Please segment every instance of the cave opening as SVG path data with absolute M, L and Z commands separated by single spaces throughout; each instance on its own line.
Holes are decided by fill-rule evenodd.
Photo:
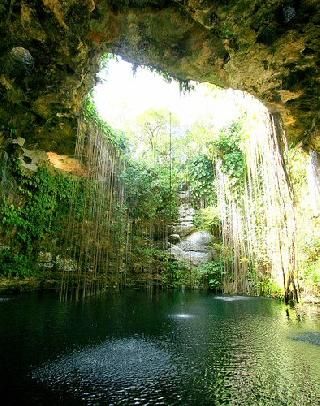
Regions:
M 201 405 L 232 404 L 247 405 L 318 404 L 320 399 L 319 328 L 320 274 L 320 91 L 320 2 L 316 0 L 209 0 L 2 0 L 0 7 L 0 396 L 3 404 L 162 404 Z
M 53 202 L 45 227 L 22 197 L 13 197 L 12 190 L 23 182 L 22 195 L 32 197 L 26 186 L 29 182 L 33 192 L 39 191 L 38 182 L 46 183 L 45 176 L 35 181 L 28 179 L 29 173 L 38 176 L 48 159 L 55 169 L 79 178 L 79 182 L 70 179 L 70 191 L 63 196 L 77 196 L 79 203 L 72 202 L 68 218 L 66 206 L 60 226 L 66 221 L 71 243 L 67 245 L 67 257 L 78 257 L 85 270 L 95 273 L 99 263 L 106 263 L 116 286 L 118 273 L 126 282 L 127 261 L 138 264 L 137 269 L 144 270 L 144 265 L 128 256 L 132 235 L 130 216 L 148 219 L 140 236 L 142 246 L 148 227 L 151 240 L 164 240 L 167 245 L 179 240 L 180 234 L 169 232 L 173 214 L 180 212 L 172 195 L 177 173 L 186 177 L 178 181 L 180 188 L 191 195 L 200 222 L 205 216 L 223 243 L 215 249 L 225 260 L 204 270 L 206 283 L 225 291 L 278 295 L 277 286 L 283 285 L 286 295 L 298 296 L 297 268 L 308 269 L 308 275 L 302 271 L 306 293 L 318 281 L 317 248 L 317 219 L 319 215 L 318 98 L 317 78 L 318 72 L 318 6 L 262 4 L 252 6 L 225 2 L 221 3 L 166 1 L 158 3 L 151 1 L 96 2 L 89 0 L 81 8 L 69 1 L 63 3 L 44 1 L 41 5 L 7 2 L 0 10 L 5 17 L 1 26 L 5 37 L 1 58 L 0 96 L 2 173 L 5 224 L 12 226 L 11 232 L 4 231 L 5 262 L 12 257 L 19 262 L 22 253 L 22 270 L 31 258 L 37 265 L 51 238 L 41 236 L 44 229 L 50 229 L 56 215 Z M 102 100 L 103 83 L 98 84 L 93 92 L 95 98 L 86 97 L 101 61 L 113 69 L 108 52 L 121 55 L 137 69 L 137 77 L 115 85 L 116 91 L 106 90 L 113 100 Z M 130 194 L 130 185 L 124 185 L 133 159 L 141 165 L 148 164 L 147 172 L 158 179 L 159 204 L 151 203 L 139 211 L 138 197 Z M 162 173 L 152 175 L 150 170 L 159 171 L 166 166 L 170 187 L 166 192 L 170 199 L 165 203 Z M 163 81 L 154 89 L 156 71 L 168 80 L 180 78 L 169 85 Z M 306 223 L 292 212 L 309 207 Z M 53 238 L 58 253 L 64 243 L 61 235 Z M 116 110 L 116 94 L 123 93 L 122 109 Z M 39 197 L 36 202 L 41 213 L 46 200 Z M 151 66 L 149 82 L 141 66 Z M 196 87 L 182 97 L 177 89 L 188 90 L 190 85 Z M 153 108 L 143 104 L 148 99 L 158 100 Z M 312 229 L 311 244 L 306 242 L 306 229 Z M 8 150 L 20 167 L 11 167 Z M 170 286 L 177 273 L 170 271 L 167 278 Z M 98 73 L 98 80 L 103 82 L 107 77 L 103 70 Z M 120 66 L 126 62 L 118 60 L 117 70 L 128 76 Z M 145 85 L 134 85 L 144 73 Z M 9 263 L 4 273 L 17 273 Z M 220 279 L 216 281 L 214 275 L 214 267 L 220 270 Z M 77 195 L 87 183 L 85 197 Z M 93 202 L 103 201 L 102 196 L 108 196 L 101 207 Z M 295 230 L 304 230 L 299 237 L 294 237 Z M 160 88 L 168 90 L 168 95 L 160 94 Z M 154 280 L 162 280 L 160 269 Z M 253 100 L 255 96 L 270 109 Z M 229 90 L 222 90 L 207 83 L 215 84 Z M 220 218 L 212 216 L 215 210 L 220 213 Z M 59 259 L 52 266 L 60 269 Z M 198 286 L 190 276 L 189 284 Z M 75 157 L 71 157 L 76 139 Z M 27 219 L 30 211 L 36 219 Z M 101 226 L 107 237 L 101 238 Z M 61 195 L 56 203 L 65 201 Z M 52 180 L 52 190 L 58 185 Z M 54 45 L 54 52 L 46 52 Z
M 116 167 L 105 162 L 110 160 L 110 147 L 102 142 L 103 150 L 95 151 L 102 147 L 99 135 L 83 137 L 81 130 L 77 146 L 79 158 L 87 154 L 89 158 L 82 161 L 95 180 L 104 179 L 104 186 L 97 195 L 89 191 L 87 205 L 92 217 L 93 231 L 86 230 L 76 253 L 79 268 L 102 272 L 102 263 L 109 269 L 109 253 L 101 254 L 104 240 L 109 240 L 112 217 L 109 209 L 106 223 L 102 229 L 106 200 L 105 196 L 116 195 L 115 202 L 126 210 L 125 227 L 118 230 L 126 243 L 118 251 L 126 259 L 118 261 L 112 273 L 116 280 L 126 283 L 129 271 L 149 273 L 148 285 L 166 283 L 170 286 L 185 285 L 192 288 L 202 286 L 227 293 L 267 294 L 284 291 L 286 299 L 298 300 L 298 288 L 296 262 L 296 221 L 286 163 L 287 146 L 281 121 L 277 115 L 271 115 L 263 104 L 248 94 L 230 89 L 224 90 L 206 83 L 191 82 L 188 92 L 181 92 L 180 84 L 145 68 L 133 69 L 132 65 L 118 58 L 111 58 L 98 75 L 98 82 L 86 107 L 103 131 L 121 151 L 116 160 Z M 88 263 L 88 246 L 92 240 L 96 240 L 93 264 Z M 117 185 L 109 181 L 111 171 L 115 176 Z

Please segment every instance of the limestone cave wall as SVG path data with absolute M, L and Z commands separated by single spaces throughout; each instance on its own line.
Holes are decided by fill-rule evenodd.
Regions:
M 93 86 L 101 55 L 107 52 L 113 52 L 138 65 L 143 64 L 167 73 L 183 82 L 189 80 L 206 81 L 222 86 L 244 90 L 258 97 L 272 110 L 281 113 L 290 143 L 301 143 L 304 147 L 320 151 L 319 121 L 320 117 L 320 1 L 313 0 L 147 0 L 2 0 L 0 7 L 0 143 L 10 136 L 26 138 L 28 147 L 67 153 L 72 152 L 75 140 L 77 119 L 84 97 Z

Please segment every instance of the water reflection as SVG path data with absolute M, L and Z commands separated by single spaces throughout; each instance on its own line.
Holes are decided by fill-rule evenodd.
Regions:
M 179 314 L 175 314 L 169 315 L 170 318 L 175 319 L 190 319 L 194 317 L 194 315 L 190 314 L 181 313 Z
M 5 297 L 0 297 L 0 302 L 6 302 L 12 299 L 13 298 Z
M 231 302 L 243 300 L 248 300 L 253 299 L 252 297 L 244 296 L 215 296 L 215 299 L 218 300 L 222 300 L 226 302 Z
M 143 292 L 125 291 L 88 299 L 83 303 L 61 303 L 54 297 L 33 295 L 2 303 L 0 315 L 0 381 L 1 393 L 11 397 L 14 404 L 88 404 L 129 405 L 134 404 L 201 405 L 319 405 L 320 393 L 320 347 L 311 343 L 310 337 L 318 339 L 320 331 L 320 322 L 318 317 L 306 318 L 299 322 L 293 317 L 288 321 L 284 306 L 273 300 L 255 298 L 231 300 L 220 299 L 225 297 L 196 292 L 159 292 L 149 296 Z

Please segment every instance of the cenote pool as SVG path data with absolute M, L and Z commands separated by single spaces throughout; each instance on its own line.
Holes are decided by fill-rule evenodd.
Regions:
M 140 291 L 126 291 L 121 293 L 109 292 L 102 296 L 89 298 L 83 303 L 61 303 L 55 295 L 35 294 L 10 298 L 2 297 L 0 301 L 0 371 L 1 404 L 38 405 L 76 404 L 101 405 L 320 405 L 320 320 L 315 317 L 298 320 L 293 312 L 288 316 L 283 305 L 270 299 L 216 296 L 197 292 L 163 292 L 150 294 Z

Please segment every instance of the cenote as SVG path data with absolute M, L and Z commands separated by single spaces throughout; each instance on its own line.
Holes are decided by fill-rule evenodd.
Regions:
M 123 292 L 109 292 L 100 296 L 88 298 L 82 303 L 59 302 L 55 295 L 41 294 L 31 294 L 14 297 L 0 303 L 0 318 L 1 396 L 6 405 L 17 404 L 69 404 L 148 405 L 317 405 L 320 399 L 320 364 L 319 319 L 298 320 L 295 311 L 286 314 L 284 305 L 272 299 L 224 296 L 195 292 L 146 292 L 127 290 Z
M 320 2 L 316 0 L 210 0 L 1 0 L 0 11 L 0 402 L 4 405 L 205 405 L 264 406 L 320 405 L 320 56 Z

